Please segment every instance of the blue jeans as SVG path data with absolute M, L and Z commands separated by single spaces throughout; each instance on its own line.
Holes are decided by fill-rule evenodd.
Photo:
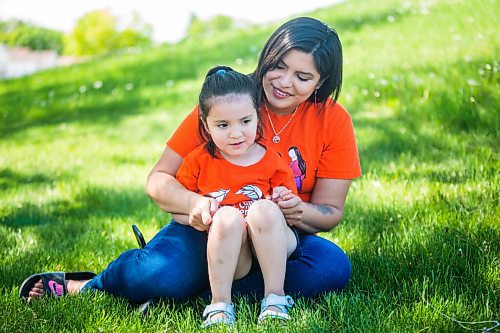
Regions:
M 165 298 L 183 300 L 193 297 L 210 297 L 210 290 L 206 255 L 207 245 L 207 234 L 172 220 L 167 226 L 163 227 L 143 249 L 134 249 L 124 252 L 105 269 L 86 285 L 83 290 L 98 290 L 124 297 L 133 302 L 140 303 L 150 299 Z M 318 236 L 299 233 L 299 245 L 287 261 L 284 290 L 288 295 L 312 297 L 322 293 L 343 288 L 350 279 L 351 267 L 348 257 L 336 244 Z M 249 274 L 245 277 L 233 283 L 233 293 L 239 295 L 263 297 L 264 290 L 263 277 L 256 260 Z

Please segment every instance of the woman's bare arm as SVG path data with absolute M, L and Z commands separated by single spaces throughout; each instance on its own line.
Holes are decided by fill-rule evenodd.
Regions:
M 330 230 L 340 222 L 343 216 L 345 202 L 350 185 L 352 181 L 336 179 L 318 178 L 314 187 L 310 203 L 302 202 L 298 196 L 290 200 L 281 202 L 279 204 L 289 225 L 294 225 L 304 231 L 309 233 L 313 233 Z
M 211 199 L 190 191 L 186 189 L 176 180 L 175 175 L 182 162 L 183 158 L 167 146 L 156 164 L 151 171 L 147 180 L 146 191 L 149 197 L 163 210 L 175 214 L 189 216 L 188 220 L 180 218 L 178 222 L 190 225 L 200 231 L 208 229 L 208 225 L 211 220 L 211 216 L 217 208 L 217 203 Z

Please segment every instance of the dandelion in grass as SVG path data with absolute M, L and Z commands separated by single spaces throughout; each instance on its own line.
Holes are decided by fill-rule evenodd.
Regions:
M 235 62 L 235 64 L 239 65 L 243 64 L 243 59 L 241 58 L 236 58 L 234 62 Z
M 366 89 L 362 89 L 361 92 L 362 95 L 364 96 L 368 95 L 368 90 Z
M 425 7 L 420 9 L 420 14 L 423 15 L 429 15 L 430 13 L 430 12 L 429 8 Z
M 382 94 L 378 91 L 374 91 L 373 95 L 375 98 L 379 98 L 381 95 Z
M 468 79 L 467 82 L 468 85 L 474 87 L 474 86 L 478 86 L 477 80 L 476 82 L 474 79 Z
M 395 17 L 391 15 L 389 15 L 388 17 L 387 15 L 387 20 L 389 23 L 393 23 L 395 21 Z
M 165 84 L 167 87 L 172 87 L 174 85 L 174 81 L 172 80 L 167 80 Z
M 96 80 L 93 84 L 93 88 L 97 90 L 98 89 L 102 88 L 103 84 L 103 82 L 99 80 L 97 82 Z
M 134 84 L 132 83 L 127 83 L 124 88 L 126 91 L 132 91 L 134 88 Z
M 87 91 L 87 87 L 84 85 L 83 85 L 79 87 L 79 92 L 82 94 L 86 92 Z
M 393 74 L 392 80 L 393 82 L 398 83 L 400 80 L 401 82 L 402 76 L 398 74 L 394 75 Z
M 368 73 L 368 78 L 372 80 L 375 79 L 375 74 L 373 73 Z

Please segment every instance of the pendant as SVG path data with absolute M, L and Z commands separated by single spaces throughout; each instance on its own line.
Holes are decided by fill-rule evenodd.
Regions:
M 273 143 L 274 143 L 276 144 L 280 142 L 280 137 L 277 135 L 275 135 L 272 139 Z

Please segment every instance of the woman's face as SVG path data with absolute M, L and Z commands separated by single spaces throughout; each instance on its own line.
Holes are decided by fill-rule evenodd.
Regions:
M 281 113 L 286 114 L 291 112 L 301 103 L 307 100 L 319 85 L 320 79 L 320 75 L 317 69 L 312 55 L 298 50 L 292 49 L 283 56 L 277 67 L 268 71 L 263 78 L 263 89 L 272 110 L 276 113 Z

